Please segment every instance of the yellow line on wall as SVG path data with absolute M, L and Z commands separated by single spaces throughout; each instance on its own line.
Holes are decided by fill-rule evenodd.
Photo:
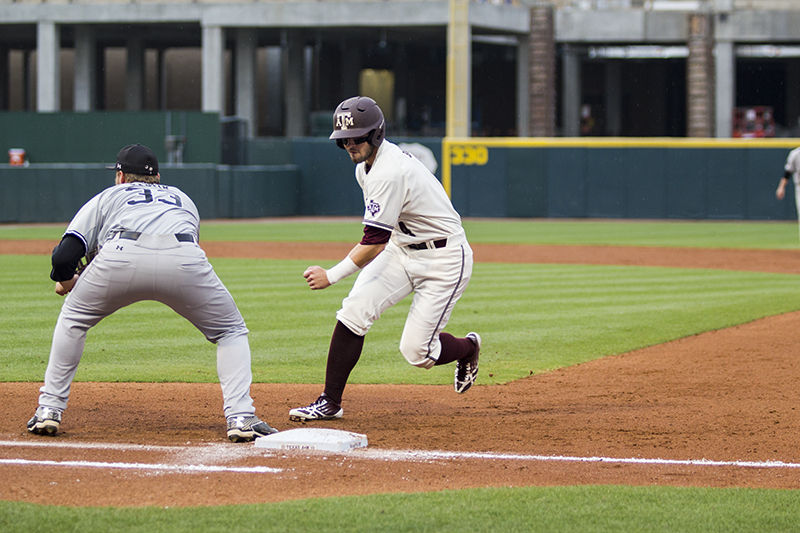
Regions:
M 650 147 L 673 148 L 791 148 L 800 146 L 800 138 L 756 138 L 741 139 L 650 137 L 538 137 L 534 138 L 498 137 L 482 138 L 478 137 L 460 138 L 443 138 L 443 148 L 456 144 L 480 145 L 492 147 L 585 147 L 589 148 L 602 147 Z
M 442 184 L 449 197 L 452 191 L 452 155 L 454 151 L 458 152 L 456 165 L 461 153 L 481 151 L 486 156 L 486 148 L 556 148 L 560 147 L 583 148 L 746 148 L 760 149 L 767 148 L 781 148 L 790 149 L 800 146 L 800 138 L 688 138 L 666 137 L 542 137 L 528 138 L 506 137 L 443 137 L 442 142 Z

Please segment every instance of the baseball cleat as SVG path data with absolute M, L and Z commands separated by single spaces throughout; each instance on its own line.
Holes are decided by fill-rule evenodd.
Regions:
M 270 435 L 278 432 L 278 430 L 270 426 L 265 422 L 260 420 L 257 416 L 253 415 L 248 416 L 242 415 L 237 416 L 232 416 L 227 418 L 227 435 L 230 440 L 235 443 L 252 441 L 259 437 Z
M 27 422 L 27 430 L 32 433 L 39 435 L 55 436 L 58 431 L 62 417 L 63 410 L 55 408 L 39 406 L 32 418 Z
M 470 389 L 476 379 L 478 372 L 478 365 L 481 342 L 481 338 L 479 334 L 475 332 L 470 332 L 465 336 L 474 343 L 475 349 L 472 356 L 456 361 L 456 366 L 454 378 L 454 388 L 457 393 L 463 393 Z
M 343 417 L 343 410 L 340 405 L 336 404 L 323 393 L 319 398 L 309 405 L 305 407 L 294 408 L 289 411 L 289 420 L 302 422 L 306 421 L 335 419 Z

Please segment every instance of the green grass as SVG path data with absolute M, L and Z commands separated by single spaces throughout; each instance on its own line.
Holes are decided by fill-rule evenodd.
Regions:
M 505 220 L 500 223 L 493 221 L 466 220 L 464 226 L 471 242 L 583 245 L 661 246 L 678 247 L 778 249 L 800 249 L 800 240 L 797 222 L 673 221 L 571 220 L 542 220 Z
M 66 508 L 0 501 L 0 531 L 32 533 L 37 531 L 212 532 L 250 526 L 259 531 L 582 531 L 686 531 L 799 531 L 800 491 L 781 490 L 717 489 L 657 487 L 576 486 L 485 489 L 308 500 L 248 506 L 163 509 Z M 447 330 L 459 335 L 473 329 L 483 334 L 481 383 L 498 383 L 564 366 L 800 308 L 800 278 L 791 275 L 675 268 L 568 265 L 511 265 L 476 264 L 471 284 L 454 313 Z M 308 291 L 301 274 L 308 261 L 213 259 L 214 266 L 235 297 L 251 331 L 255 381 L 320 383 L 324 374 L 324 361 L 336 310 L 352 283 L 352 278 L 324 291 Z M 160 304 L 142 301 L 102 321 L 90 334 L 77 379 L 119 381 L 216 381 L 214 349 L 192 326 Z M 788 222 L 672 222 L 469 220 L 464 223 L 472 242 L 670 246 L 797 249 L 797 224 Z M 6 288 L 4 311 L 0 312 L 0 337 L 4 342 L 0 381 L 42 381 L 53 327 L 63 299 L 53 293 L 47 256 L 0 256 L 0 280 Z M 422 371 L 406 365 L 396 348 L 409 301 L 389 310 L 373 327 L 351 381 L 365 383 L 450 383 L 450 372 Z M 357 241 L 362 229 L 357 219 L 317 222 L 211 223 L 201 226 L 204 240 Z M 0 226 L 0 239 L 49 239 L 57 241 L 65 225 L 26 227 Z
M 466 219 L 463 224 L 472 243 L 512 243 L 590 245 L 671 246 L 718 248 L 788 249 L 800 248 L 797 223 L 792 221 L 769 222 L 731 221 L 631 221 L 609 220 L 509 219 L 488 220 L 482 219 Z M 249 221 L 205 222 L 201 224 L 201 240 L 214 241 L 248 241 L 313 242 L 317 241 L 356 242 L 361 238 L 362 226 L 359 219 L 322 219 L 315 221 L 289 218 L 253 222 Z M 66 228 L 66 224 L 28 226 L 0 225 L 0 239 L 46 239 L 57 241 Z
M 460 336 L 471 330 L 479 331 L 484 339 L 482 383 L 502 383 L 540 372 L 772 315 L 800 309 L 800 278 L 792 275 L 749 272 L 618 266 L 495 264 L 476 264 L 469 288 L 457 306 L 446 330 Z M 215 269 L 235 297 L 250 329 L 255 381 L 286 383 L 317 383 L 322 380 L 330 335 L 335 323 L 335 314 L 354 279 L 347 280 L 325 291 L 309 291 L 301 274 L 307 261 L 214 259 Z M 141 301 L 108 317 L 89 332 L 84 356 L 75 379 L 79 381 L 216 381 L 215 349 L 186 321 L 162 304 Z M 0 314 L 0 335 L 4 340 L 4 356 L 0 361 L 3 381 L 40 381 L 47 361 L 52 331 L 62 301 L 49 282 L 46 258 L 39 256 L 0 256 L 0 283 L 9 288 L 5 306 L 15 312 Z M 447 384 L 452 378 L 446 368 L 423 371 L 406 364 L 397 347 L 411 298 L 386 311 L 367 337 L 363 356 L 351 377 L 350 383 Z
M 612 532 L 641 533 L 674 532 L 697 533 L 747 531 L 797 531 L 800 520 L 800 492 L 770 490 L 603 486 L 537 487 L 462 490 L 415 494 L 379 495 L 296 501 L 259 505 L 165 509 L 161 508 L 125 509 L 45 507 L 39 505 L 0 502 L 0 530 L 9 533 L 112 531 L 123 533 L 195 532 L 227 533 L 244 523 L 257 532 L 430 532 L 434 533 L 493 532 L 575 532 L 588 533 Z

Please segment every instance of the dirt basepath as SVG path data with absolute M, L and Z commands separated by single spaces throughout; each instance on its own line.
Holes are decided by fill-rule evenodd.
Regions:
M 410 492 L 468 487 L 606 483 L 731 487 L 800 488 L 800 392 L 799 311 L 535 376 L 502 386 L 477 386 L 465 395 L 455 395 L 450 387 L 349 385 L 343 419 L 316 425 L 367 434 L 370 448 L 346 454 L 277 454 L 225 441 L 218 384 L 76 383 L 59 438 L 49 439 L 28 435 L 23 426 L 35 405 L 39 383 L 0 383 L 0 474 L 0 499 L 65 505 L 170 506 L 233 504 L 380 492 Z M 711 268 L 800 273 L 799 252 L 555 246 L 512 247 L 475 245 L 476 261 L 583 263 Z M 229 243 L 204 243 L 209 256 L 339 259 L 350 246 L 345 244 Z M 282 431 L 301 426 L 288 422 L 287 409 L 315 398 L 320 385 L 255 384 L 253 390 L 259 413 Z M 49 253 L 54 242 L 0 241 L 0 253 Z
M 533 245 L 472 244 L 477 262 L 593 264 L 617 265 L 658 266 L 686 268 L 706 268 L 785 273 L 800 273 L 800 250 L 755 250 L 606 246 Z M 240 242 L 209 241 L 202 244 L 209 257 L 333 260 L 341 259 L 352 247 L 352 243 Z M 0 240 L 0 254 L 50 254 L 56 242 L 50 241 L 20 240 Z

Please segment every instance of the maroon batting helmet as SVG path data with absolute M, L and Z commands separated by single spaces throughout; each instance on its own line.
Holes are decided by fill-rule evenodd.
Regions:
M 364 96 L 356 96 L 347 99 L 340 103 L 333 115 L 333 131 L 329 138 L 335 141 L 340 148 L 344 148 L 342 140 L 348 138 L 363 138 L 374 147 L 379 147 L 385 137 L 385 123 L 383 114 L 380 108 L 372 98 Z

